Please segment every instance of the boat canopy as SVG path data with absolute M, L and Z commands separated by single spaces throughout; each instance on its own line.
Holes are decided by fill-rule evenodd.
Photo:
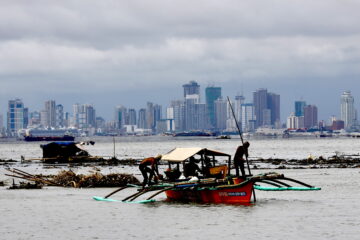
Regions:
M 176 148 L 172 150 L 166 154 L 162 156 L 161 160 L 176 163 L 183 162 L 187 159 L 197 154 L 199 155 L 212 156 L 224 156 L 231 157 L 229 156 L 231 155 L 214 150 L 203 148 L 197 147 L 199 148 Z

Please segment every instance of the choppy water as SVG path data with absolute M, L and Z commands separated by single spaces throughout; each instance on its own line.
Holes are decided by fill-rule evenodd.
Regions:
M 359 239 L 360 215 L 360 169 L 317 169 L 275 170 L 288 176 L 322 187 L 322 191 L 312 192 L 266 192 L 256 191 L 258 201 L 251 206 L 227 205 L 185 204 L 164 202 L 164 195 L 160 195 L 156 198 L 159 202 L 144 205 L 109 202 L 98 202 L 91 199 L 93 195 L 104 196 L 115 189 L 110 188 L 94 189 L 79 189 L 47 187 L 41 190 L 8 190 L 4 187 L 0 187 L 0 239 L 204 239 L 315 239 Z M 360 151 L 358 139 L 341 139 L 284 140 L 251 140 L 251 155 L 258 157 L 270 157 L 274 154 L 280 158 L 304 158 L 310 154 L 328 156 L 337 151 L 354 154 Z M 216 149 L 226 152 L 232 153 L 238 143 L 238 139 L 224 140 L 205 139 L 197 141 L 185 139 L 159 138 L 134 138 L 130 139 L 118 138 L 116 144 L 117 157 L 124 156 L 136 158 L 167 152 L 175 147 L 188 146 L 198 146 Z M 32 157 L 41 156 L 37 143 L 24 144 L 0 143 L 0 158 L 16 158 L 20 155 Z M 112 155 L 113 147 L 111 139 L 97 141 L 90 152 L 95 155 Z M 31 165 L 23 168 L 36 172 L 47 171 L 39 165 Z M 135 191 L 130 189 L 114 195 L 114 198 L 121 199 Z M 0 180 L 8 179 L 4 174 L 4 169 L 0 166 Z M 134 169 L 114 168 L 110 171 L 135 171 Z M 254 170 L 255 175 L 266 170 Z M 80 171 L 85 169 L 75 169 Z

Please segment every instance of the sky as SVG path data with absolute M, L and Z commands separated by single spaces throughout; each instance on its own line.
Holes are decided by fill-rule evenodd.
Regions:
M 303 100 L 318 107 L 320 119 L 326 120 L 333 115 L 340 116 L 340 97 L 343 91 L 350 90 L 355 99 L 355 107 L 360 110 L 360 1 L 356 0 L 233 0 L 191 0 L 174 1 L 162 0 L 143 1 L 133 0 L 112 1 L 108 0 L 64 0 L 60 1 L 44 0 L 0 1 L 0 112 L 6 117 L 8 99 L 21 98 L 30 111 L 43 110 L 45 101 L 52 99 L 71 111 L 73 103 L 94 104 L 97 114 L 108 120 L 112 120 L 115 106 L 120 105 L 138 109 L 146 106 L 147 100 L 167 107 L 171 100 L 182 99 L 182 85 L 192 80 L 199 82 L 203 101 L 205 88 L 210 85 L 222 87 L 223 96 L 232 98 L 239 93 L 244 93 L 247 102 L 252 102 L 252 92 L 261 87 L 281 95 L 281 119 L 284 123 L 288 115 L 294 111 L 294 101 Z

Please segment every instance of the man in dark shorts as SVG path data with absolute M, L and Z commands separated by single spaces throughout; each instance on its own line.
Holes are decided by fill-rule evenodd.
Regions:
M 143 188 L 145 188 L 146 184 L 150 185 L 152 179 L 155 175 L 156 174 L 158 179 L 162 178 L 161 174 L 159 174 L 158 169 L 158 163 L 162 156 L 160 155 L 156 156 L 158 157 L 152 157 L 146 158 L 140 162 L 139 168 L 142 174 L 144 179 L 142 185 Z M 157 180 L 154 181 L 157 182 Z M 149 172 L 149 177 L 148 175 Z
M 234 164 L 236 171 L 236 176 L 239 177 L 239 168 L 240 168 L 242 176 L 245 177 L 245 170 L 244 163 L 245 161 L 243 156 L 245 155 L 247 159 L 248 155 L 248 149 L 250 145 L 249 142 L 245 141 L 243 145 L 238 147 L 235 154 L 234 159 Z

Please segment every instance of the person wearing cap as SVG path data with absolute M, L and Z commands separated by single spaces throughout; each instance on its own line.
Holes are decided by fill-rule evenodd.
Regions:
M 243 156 L 245 155 L 247 159 L 248 155 L 248 149 L 250 145 L 249 142 L 245 141 L 243 145 L 238 147 L 235 154 L 234 159 L 234 164 L 236 172 L 236 177 L 239 177 L 239 167 L 243 177 L 245 177 L 245 170 L 244 163 L 245 161 Z
M 146 185 L 146 184 L 150 185 L 153 177 L 157 176 L 154 181 L 157 182 L 157 179 L 161 179 L 163 177 L 162 176 L 158 171 L 158 163 L 162 156 L 160 155 L 159 155 L 155 157 L 151 157 L 143 159 L 139 165 L 139 168 L 143 176 L 143 180 L 144 178 L 142 185 L 143 189 Z M 149 177 L 148 175 L 149 172 Z

